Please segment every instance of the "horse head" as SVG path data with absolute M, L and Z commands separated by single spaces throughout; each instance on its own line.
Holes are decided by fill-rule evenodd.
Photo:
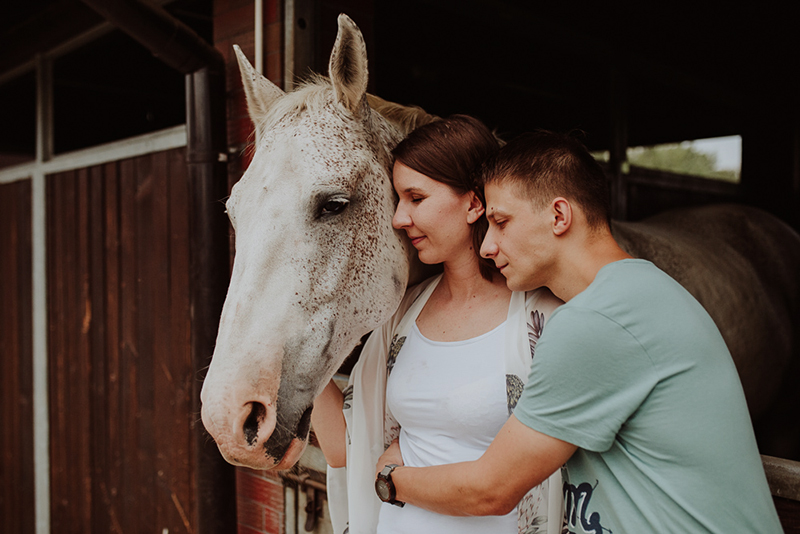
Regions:
M 392 149 L 407 133 L 369 107 L 366 47 L 359 29 L 349 18 L 340 14 L 338 35 L 329 61 L 330 81 L 320 76 L 287 94 L 255 71 L 240 50 L 236 50 L 251 119 L 256 127 L 256 150 L 248 170 L 233 189 L 226 205 L 235 234 L 236 253 L 229 289 L 223 309 L 213 358 L 202 389 L 202 421 L 228 462 L 255 468 L 288 468 L 296 462 L 306 446 L 312 402 L 362 336 L 386 321 L 398 306 L 408 282 L 410 249 L 403 236 L 391 229 L 395 198 L 391 182 Z

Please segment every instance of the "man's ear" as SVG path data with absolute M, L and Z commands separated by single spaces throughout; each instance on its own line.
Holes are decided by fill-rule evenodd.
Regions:
M 573 218 L 573 212 L 572 207 L 568 200 L 562 197 L 558 197 L 551 202 L 551 212 L 553 217 L 552 221 L 554 234 L 558 236 L 565 234 L 571 226 Z
M 474 192 L 469 192 L 468 195 L 470 195 L 470 202 L 467 214 L 467 220 L 468 224 L 473 224 L 484 214 L 485 210 L 484 206 L 478 197 Z

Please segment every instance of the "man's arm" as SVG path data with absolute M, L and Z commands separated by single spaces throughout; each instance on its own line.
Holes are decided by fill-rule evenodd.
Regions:
M 531 488 L 541 483 L 564 464 L 576 450 L 576 446 L 538 432 L 521 423 L 512 414 L 485 453 L 476 461 L 421 468 L 397 467 L 391 475 L 397 491 L 396 499 L 437 513 L 460 516 L 502 515 L 511 511 Z M 379 470 L 386 463 L 396 462 L 397 449 L 391 448 L 379 460 Z

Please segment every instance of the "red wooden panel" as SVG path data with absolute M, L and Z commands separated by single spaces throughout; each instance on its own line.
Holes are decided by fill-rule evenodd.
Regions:
M 118 163 L 110 163 L 103 166 L 104 196 L 104 211 L 103 216 L 105 232 L 104 239 L 105 254 L 103 260 L 105 272 L 105 286 L 97 290 L 105 295 L 105 322 L 104 358 L 106 369 L 106 401 L 107 425 L 105 449 L 97 452 L 102 464 L 97 469 L 104 472 L 98 483 L 102 502 L 96 506 L 105 506 L 110 533 L 123 533 L 121 515 L 125 505 L 121 493 L 122 476 L 121 472 L 123 463 L 122 444 L 125 434 L 119 427 L 121 412 L 120 378 L 121 374 L 120 357 L 120 301 L 121 276 L 120 271 L 120 202 Z M 101 510 L 94 515 L 103 516 Z
M 169 335 L 165 340 L 164 350 L 172 356 L 162 364 L 168 390 L 163 393 L 169 408 L 158 428 L 165 432 L 159 437 L 159 443 L 170 445 L 166 448 L 169 468 L 167 484 L 173 504 L 172 521 L 180 520 L 180 524 L 186 526 L 195 515 L 195 501 L 189 497 L 195 487 L 195 456 L 193 446 L 194 440 L 191 433 L 176 436 L 171 429 L 188 427 L 194 430 L 194 425 L 199 423 L 199 414 L 192 412 L 192 386 L 195 379 L 194 373 L 185 371 L 192 368 L 190 344 L 190 306 L 189 273 L 190 263 L 188 244 L 185 238 L 189 233 L 189 191 L 184 160 L 185 154 L 182 150 L 168 153 L 167 169 L 169 189 L 168 222 L 170 230 L 168 245 L 170 251 L 169 288 L 168 294 L 171 312 L 169 318 Z
M 108 449 L 108 432 L 98 431 L 109 426 L 105 422 L 109 420 L 108 387 L 108 363 L 102 352 L 98 356 L 95 351 L 99 348 L 105 348 L 107 308 L 104 289 L 106 285 L 105 246 L 105 235 L 106 227 L 104 223 L 105 193 L 105 178 L 103 165 L 89 169 L 88 197 L 89 275 L 88 279 L 90 314 L 91 319 L 90 342 L 93 352 L 91 361 L 90 394 L 91 418 L 90 449 L 93 453 L 91 460 L 91 513 L 94 529 L 99 532 L 112 532 L 112 514 L 116 511 L 111 505 L 108 489 L 107 465 L 109 458 L 105 453 Z
M 91 516 L 91 460 L 89 443 L 92 430 L 90 415 L 90 355 L 89 336 L 91 321 L 89 296 L 88 239 L 88 172 L 80 169 L 48 177 L 48 203 L 51 208 L 47 224 L 49 247 L 48 254 L 50 266 L 48 277 L 50 319 L 50 371 L 51 481 L 53 492 L 51 518 L 54 531 L 70 530 L 73 525 L 89 524 Z
M 191 401 L 192 370 L 190 352 L 188 185 L 184 150 L 178 149 L 54 176 L 48 179 L 48 293 L 50 313 L 50 362 L 52 497 L 52 530 L 59 532 L 194 532 L 195 488 Z
M 119 425 L 118 431 L 121 437 L 120 448 L 122 459 L 120 470 L 121 522 L 124 530 L 141 531 L 138 520 L 139 512 L 136 505 L 138 501 L 138 426 L 136 418 L 138 413 L 138 374 L 137 355 L 138 349 L 136 336 L 138 312 L 137 287 L 136 256 L 135 246 L 136 242 L 136 168 L 134 160 L 127 160 L 120 163 L 119 169 L 120 217 L 120 384 L 119 392 L 120 418 L 113 423 Z
M 0 307 L 0 429 L 0 522 L 0 531 L 10 533 L 25 533 L 34 531 L 32 376 L 32 347 L 31 210 L 31 182 L 27 180 L 0 186 L 0 293 L 3 303 Z

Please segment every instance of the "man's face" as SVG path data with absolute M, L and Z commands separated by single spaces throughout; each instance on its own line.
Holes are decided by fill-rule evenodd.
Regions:
M 486 212 L 489 223 L 489 228 L 480 250 L 481 256 L 492 259 L 506 278 L 509 289 L 516 291 L 527 291 L 546 285 L 552 268 L 552 250 L 553 242 L 552 219 L 548 208 L 540 209 L 535 207 L 531 201 L 524 196 L 517 185 L 491 183 L 485 187 L 486 205 Z

